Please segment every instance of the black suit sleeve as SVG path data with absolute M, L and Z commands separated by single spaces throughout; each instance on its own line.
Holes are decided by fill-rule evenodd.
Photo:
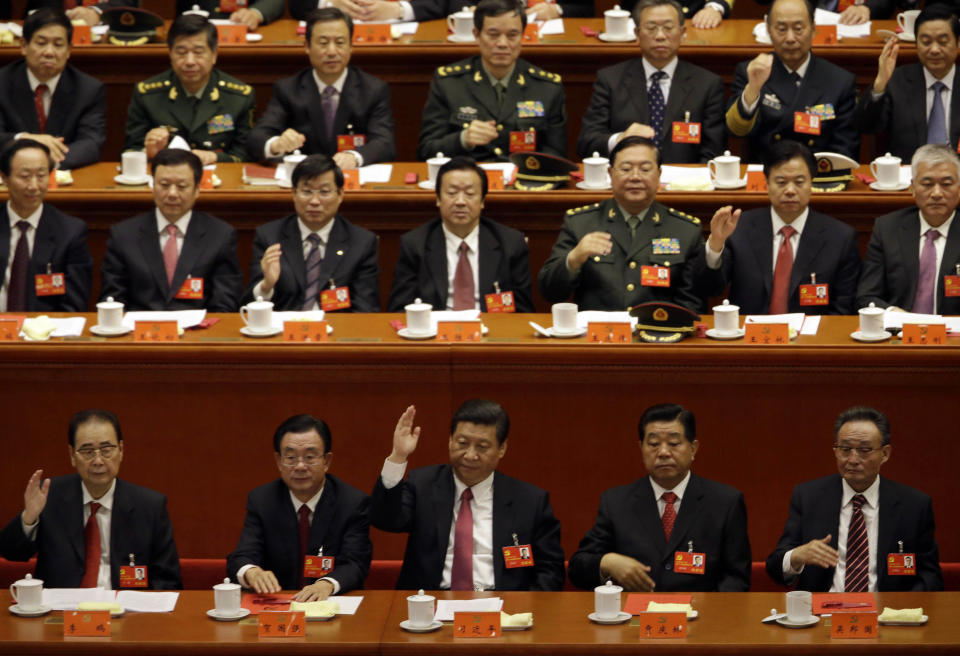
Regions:
M 857 244 L 857 236 L 855 231 L 851 231 L 841 251 L 842 253 L 836 274 L 835 289 L 831 291 L 831 305 L 830 310 L 831 314 L 846 315 L 856 314 L 856 301 L 857 289 L 861 268 L 861 262 Z
M 543 493 L 537 513 L 540 520 L 535 528 L 535 533 L 532 545 L 534 558 L 535 578 L 529 589 L 533 590 L 557 591 L 562 589 L 565 580 L 564 563 L 564 557 L 561 540 L 561 526 L 559 520 L 554 516 L 548 493 Z
M 261 230 L 257 229 L 253 240 L 252 249 L 252 258 L 250 264 L 250 271 L 249 282 L 240 300 L 240 304 L 243 305 L 255 300 L 253 296 L 253 291 L 257 284 L 263 280 L 263 275 L 261 267 L 261 260 L 266 249 L 273 243 L 279 243 L 279 240 L 268 243 Z M 274 293 L 274 301 L 278 308 L 280 307 L 279 299 L 276 299 L 277 291 L 275 288 Z
M 280 81 L 274 84 L 273 93 L 266 110 L 260 119 L 249 133 L 247 139 L 247 151 L 251 161 L 264 161 L 264 149 L 267 142 L 270 138 L 280 135 L 289 125 L 289 114 L 281 96 L 285 97 Z
M 803 511 L 800 489 L 795 487 L 790 503 L 789 514 L 782 534 L 774 550 L 768 557 L 766 561 L 766 570 L 771 579 L 782 585 L 791 585 L 795 583 L 795 577 L 788 581 L 784 576 L 782 564 L 786 552 L 802 545 L 802 534 Z M 806 565 L 805 568 L 817 568 L 817 565 Z M 835 537 L 832 545 L 836 545 Z
M 514 283 L 514 301 L 517 312 L 530 313 L 534 312 L 531 290 L 529 251 L 525 241 L 521 238 L 517 246 L 510 255 L 510 262 L 511 278 Z
M 390 296 L 388 300 L 387 312 L 402 312 L 405 305 L 413 302 L 419 293 L 419 258 L 412 240 L 401 237 L 400 250 L 395 268 Z
M 724 534 L 721 541 L 723 555 L 721 572 L 717 582 L 717 592 L 727 592 L 748 591 L 750 587 L 751 564 L 751 551 L 748 538 L 747 527 L 747 516 L 745 502 L 742 493 L 738 493 L 736 501 L 728 506 L 727 516 L 723 522 Z
M 167 509 L 165 496 L 162 502 L 154 518 L 151 545 L 153 550 L 149 575 L 149 581 L 151 589 L 160 590 L 183 589 L 178 554 L 174 539 L 172 524 Z M 115 562 L 114 568 L 120 567 Z
M 576 287 L 579 277 L 572 274 L 567 270 L 566 261 L 567 255 L 579 243 L 579 239 L 572 227 L 569 219 L 565 219 L 561 232 L 547 260 L 540 269 L 538 276 L 538 282 L 541 294 L 550 303 L 562 302 L 567 300 Z
M 79 109 L 79 116 L 73 140 L 67 143 L 69 151 L 59 168 L 66 170 L 78 168 L 95 163 L 99 160 L 106 133 L 105 108 L 105 87 L 98 82 L 96 90 L 86 107 Z
M 926 497 L 915 520 L 919 530 L 916 536 L 916 560 L 917 574 L 913 583 L 912 590 L 919 591 L 943 591 L 944 585 L 940 564 L 938 545 L 935 539 L 935 525 L 931 498 Z
M 66 249 L 66 263 L 65 267 L 66 285 L 66 294 L 61 306 L 66 312 L 86 312 L 89 307 L 91 293 L 93 261 L 87 245 L 87 228 L 84 222 L 79 231 L 74 235 Z
M 101 284 L 100 301 L 110 297 L 119 302 L 127 303 L 129 298 L 128 284 L 129 280 L 129 274 L 123 254 L 122 239 L 117 231 L 118 225 L 113 225 L 110 230 L 105 254 L 101 263 Z
M 443 18 L 445 18 L 450 12 L 449 2 L 442 0 L 411 0 L 411 4 L 414 14 L 414 18 L 417 22 L 421 22 Z
M 264 555 L 265 551 L 264 542 L 264 525 L 258 508 L 252 493 L 247 496 L 245 519 L 240 538 L 236 547 L 227 557 L 227 575 L 233 580 L 240 584 L 237 573 L 244 565 L 253 565 L 266 568 L 264 564 Z
M 341 593 L 361 588 L 369 572 L 373 549 L 369 536 L 370 520 L 370 498 L 364 495 L 363 500 L 344 522 L 342 543 L 340 551 L 335 560 L 335 569 L 328 575 L 341 585 Z
M 560 0 L 558 3 L 562 9 L 564 18 L 587 17 L 591 17 L 595 16 L 595 6 L 593 0 Z
M 857 129 L 866 134 L 886 133 L 891 107 L 891 98 L 889 94 L 889 82 L 886 91 L 874 100 L 873 96 L 872 83 L 864 90 L 856 106 L 856 119 Z
M 371 105 L 367 113 L 366 144 L 356 150 L 363 158 L 364 165 L 380 162 L 387 162 L 396 160 L 396 154 L 394 121 L 390 101 L 389 86 L 385 83 L 377 85 L 379 88 L 376 99 Z
M 567 157 L 567 122 L 565 106 L 565 94 L 561 87 L 553 99 L 553 103 L 548 112 L 548 126 L 542 142 L 538 144 L 538 148 L 543 152 L 565 158 Z
M 383 485 L 382 478 L 378 478 L 371 496 L 370 513 L 370 521 L 374 527 L 384 531 L 397 533 L 410 532 L 414 523 L 416 504 L 416 497 L 413 486 L 405 479 L 392 488 L 388 489 Z
M 606 501 L 607 495 L 602 495 L 600 504 L 594 525 L 590 528 L 581 541 L 576 552 L 570 558 L 568 569 L 570 579 L 573 584 L 584 589 L 591 589 L 601 584 L 607 579 L 601 575 L 600 563 L 604 555 L 612 551 L 615 544 L 615 530 Z
M 577 152 L 580 158 L 590 157 L 594 151 L 605 157 L 609 155 L 608 141 L 611 135 L 611 106 L 613 91 L 606 76 L 601 73 L 594 82 L 593 91 L 589 105 L 582 119 L 581 131 L 577 141 Z
M 38 548 L 36 543 L 25 535 L 22 528 L 21 514 L 18 512 L 0 532 L 0 557 L 12 561 L 23 562 L 28 560 L 37 553 Z
M 206 309 L 210 312 L 237 312 L 239 305 L 238 301 L 242 290 L 242 276 L 237 257 L 237 234 L 235 229 L 230 227 L 228 237 L 222 241 L 214 267 L 211 271 L 209 277 L 211 288 Z
M 850 74 L 846 90 L 838 97 L 839 101 L 835 109 L 836 117 L 833 121 L 832 138 L 829 146 L 831 151 L 848 155 L 856 161 L 859 155 L 860 135 L 855 122 L 855 108 L 857 97 L 856 79 Z
M 378 243 L 377 238 L 373 236 L 356 269 L 355 273 L 349 285 L 350 290 L 351 308 L 354 312 L 380 312 L 379 293 L 379 276 Z
M 856 308 L 863 308 L 874 302 L 876 307 L 885 308 L 891 303 L 887 300 L 889 289 L 886 278 L 884 244 L 877 226 L 875 224 L 867 249 L 856 293 Z

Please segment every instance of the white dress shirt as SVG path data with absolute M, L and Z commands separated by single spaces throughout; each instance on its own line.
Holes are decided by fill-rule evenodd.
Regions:
M 473 518 L 473 580 L 475 590 L 495 589 L 495 581 L 493 551 L 493 485 L 494 473 L 488 477 L 470 488 L 473 495 L 471 510 Z M 456 523 L 460 509 L 462 492 L 468 487 L 454 475 L 454 504 L 440 588 L 448 590 L 451 586 Z M 406 470 L 406 463 L 398 464 L 386 459 L 380 475 L 385 489 L 391 489 L 401 482 Z
M 473 273 L 473 287 L 474 309 L 481 309 L 479 302 L 479 224 L 463 239 L 449 231 L 445 225 L 441 223 L 442 228 L 445 239 L 445 246 L 447 261 L 447 278 L 448 282 L 446 308 L 448 310 L 452 310 L 454 306 L 454 278 L 460 257 L 460 244 L 465 242 L 468 248 L 467 257 Z
M 21 235 L 21 230 L 15 226 L 19 221 L 24 220 L 30 224 L 25 233 L 27 241 L 28 255 L 32 256 L 33 247 L 39 222 L 43 209 L 42 203 L 34 213 L 27 217 L 21 217 L 14 211 L 10 202 L 8 200 L 6 207 L 10 224 L 10 233 L 9 254 L 0 289 L 0 310 L 8 312 L 8 301 L 10 277 L 17 244 Z
M 671 491 L 676 494 L 678 498 L 674 501 L 673 508 L 678 515 L 686 487 L 689 482 L 691 473 L 688 471 L 685 477 L 671 490 L 661 486 L 653 480 L 653 478 L 648 476 L 654 495 L 657 501 L 658 511 L 661 518 L 662 518 L 666 505 L 666 501 L 662 498 L 663 492 Z
M 297 221 L 302 242 L 302 249 L 304 261 L 307 258 L 313 245 L 309 239 L 310 234 L 316 234 L 320 237 L 320 242 L 318 246 L 321 260 L 325 257 L 326 246 L 329 241 L 330 235 L 335 219 L 332 219 L 319 229 L 315 231 L 311 230 L 298 215 Z M 254 299 L 261 297 L 266 301 L 270 301 L 273 297 L 275 291 L 275 287 L 271 289 L 269 293 L 264 293 L 262 289 L 262 280 L 254 287 L 253 294 Z M 316 310 L 320 309 L 319 298 L 316 298 L 310 310 Z M 328 281 L 320 281 L 322 289 L 327 286 Z
M 159 209 L 155 209 L 155 213 L 161 253 L 170 237 L 166 227 L 171 223 L 163 215 Z M 192 215 L 192 209 L 177 220 L 174 224 L 177 228 L 177 248 L 178 256 L 182 249 L 183 243 Z
M 660 81 L 660 86 L 663 96 L 665 108 L 668 102 L 671 84 L 675 74 L 676 68 L 679 60 L 675 57 L 661 69 L 656 68 L 645 58 L 641 59 L 645 76 L 645 88 L 648 89 L 653 82 L 652 78 L 653 74 L 661 70 L 668 75 Z M 611 135 L 608 139 L 608 152 L 612 151 L 622 134 L 622 131 Z
M 853 510 L 852 498 L 858 493 L 843 479 L 842 484 L 842 496 L 838 530 L 835 539 L 831 541 L 830 546 L 836 548 L 839 557 L 829 592 L 845 592 L 845 564 L 848 532 Z M 879 501 L 879 475 L 870 486 L 862 493 L 866 500 L 861 508 L 867 533 L 869 552 L 869 570 L 868 591 L 877 592 L 877 552 Z M 793 548 L 784 554 L 782 569 L 788 585 L 803 571 L 803 566 L 795 571 L 791 565 L 791 557 Z
M 936 255 L 936 271 L 934 301 L 933 311 L 935 315 L 938 311 L 939 297 L 937 290 L 941 289 L 943 284 L 940 279 L 940 269 L 946 245 L 947 237 L 951 225 L 956 215 L 956 211 L 942 224 L 935 228 L 926 221 L 923 215 L 922 210 L 919 213 L 920 231 L 920 244 L 918 254 L 918 263 L 926 240 L 925 234 L 929 229 L 936 229 L 941 235 L 934 243 Z M 948 271 L 947 275 L 955 275 L 956 271 Z

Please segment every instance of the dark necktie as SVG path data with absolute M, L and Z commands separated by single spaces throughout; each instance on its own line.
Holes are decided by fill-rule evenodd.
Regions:
M 322 242 L 321 238 L 315 233 L 311 233 L 307 238 L 311 244 L 311 248 L 306 259 L 306 288 L 302 310 L 307 311 L 312 309 L 318 297 L 320 289 L 320 265 L 322 259 L 320 249 Z
M 35 106 L 38 120 L 39 132 L 43 133 L 45 130 L 47 120 L 47 116 L 44 107 L 44 95 L 48 89 L 47 84 L 39 84 L 35 90 Z
M 853 509 L 849 525 L 847 540 L 845 568 L 845 592 L 868 592 L 869 574 L 869 549 L 868 538 L 862 508 L 866 498 L 861 494 L 856 494 L 852 500 Z
M 654 142 L 659 145 L 663 131 L 663 125 L 665 109 L 665 100 L 662 92 L 661 81 L 667 77 L 666 73 L 662 71 L 657 71 L 651 75 L 651 81 L 648 91 L 648 99 L 651 122 L 651 126 L 655 133 Z
M 499 81 L 493 85 L 496 94 L 498 106 L 502 107 L 505 94 L 505 89 L 503 85 Z
M 97 587 L 101 555 L 101 546 L 100 533 L 97 518 L 97 512 L 101 505 L 96 502 L 89 502 L 90 514 L 85 526 L 85 568 L 80 587 L 85 588 Z
M 936 266 L 936 249 L 935 242 L 941 236 L 937 229 L 929 229 L 925 234 L 925 240 L 920 257 L 917 290 L 912 310 L 914 313 L 929 314 L 934 314 L 934 299 L 937 275 Z
M 322 91 L 322 100 L 321 104 L 325 123 L 326 133 L 328 140 L 333 138 L 334 123 L 338 102 L 337 104 L 336 89 L 331 84 Z
M 676 520 L 676 513 L 674 505 L 678 497 L 673 491 L 668 491 L 663 493 L 661 497 L 665 502 L 665 507 L 662 516 L 662 521 L 665 538 L 668 542 Z
M 27 235 L 27 229 L 31 226 L 26 220 L 21 220 L 16 223 L 16 227 L 21 231 L 15 249 L 11 269 L 8 288 L 7 311 L 26 311 L 26 291 L 27 275 L 30 256 Z
M 301 575 L 300 587 L 307 585 L 307 580 L 303 573 L 303 569 L 308 547 L 310 530 L 309 513 L 309 508 L 306 503 L 299 507 L 298 513 L 299 527 L 298 526 L 299 540 L 299 557 L 297 567 Z
M 638 216 L 632 213 L 626 220 L 627 225 L 630 231 L 631 239 L 635 239 L 640 220 Z
M 779 232 L 782 236 L 781 244 L 779 249 L 773 277 L 773 286 L 771 296 L 769 314 L 783 314 L 787 312 L 790 282 L 792 271 L 794 255 L 790 240 L 796 230 L 790 226 L 783 226 Z
M 474 590 L 472 566 L 474 541 L 473 536 L 473 519 L 470 501 L 473 497 L 471 489 L 466 487 L 461 496 L 461 504 L 455 525 L 454 552 L 451 576 L 451 590 Z
M 474 278 L 473 271 L 468 256 L 469 248 L 464 240 L 459 247 L 459 257 L 455 272 L 453 289 L 454 287 L 453 310 L 467 310 L 475 308 L 474 293 Z
M 948 144 L 948 139 L 944 107 L 941 93 L 946 87 L 941 81 L 937 81 L 932 85 L 933 93 L 933 100 L 928 122 L 928 128 L 927 143 L 936 144 Z

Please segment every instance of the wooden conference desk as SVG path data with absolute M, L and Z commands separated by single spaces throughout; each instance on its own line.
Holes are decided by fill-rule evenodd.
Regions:
M 380 237 L 380 285 L 382 306 L 386 307 L 402 234 L 437 216 L 435 192 L 404 183 L 405 172 L 416 172 L 421 180 L 427 178 L 427 167 L 424 163 L 400 162 L 394 164 L 391 180 L 385 184 L 371 184 L 358 191 L 347 191 L 340 212 L 349 220 L 372 231 Z M 105 162 L 73 171 L 74 184 L 49 192 L 47 201 L 65 213 L 83 218 L 89 226 L 88 243 L 95 262 L 93 294 L 99 293 L 100 267 L 111 225 L 154 207 L 151 190 L 146 186 L 126 188 L 113 182 L 118 164 Z M 491 191 L 487 197 L 483 214 L 521 231 L 528 238 L 534 298 L 538 310 L 547 311 L 549 306 L 538 293 L 536 278 L 560 232 L 566 210 L 610 198 L 610 191 L 584 191 L 570 187 L 547 192 Z M 294 210 L 290 190 L 277 187 L 256 187 L 242 184 L 242 164 L 218 164 L 217 175 L 224 181 L 220 188 L 202 191 L 196 207 L 225 220 L 238 229 L 238 257 L 245 276 L 249 273 L 254 230 L 263 223 L 286 216 Z M 810 204 L 817 210 L 847 222 L 857 230 L 863 254 L 877 216 L 914 204 L 910 192 L 876 192 L 856 178 L 844 192 L 814 194 Z M 745 209 L 769 205 L 767 193 L 742 190 L 695 192 L 659 192 L 658 201 L 699 217 L 706 232 L 715 209 L 728 204 Z M 870 174 L 866 165 L 860 171 Z
M 432 633 L 414 634 L 399 629 L 399 622 L 407 618 L 406 591 L 364 591 L 356 592 L 365 597 L 355 615 L 339 616 L 329 622 L 310 622 L 304 639 L 258 639 L 256 621 L 250 618 L 237 622 L 215 622 L 204 615 L 213 605 L 213 591 L 182 591 L 176 609 L 170 614 L 131 613 L 113 620 L 111 638 L 63 638 L 59 612 L 28 620 L 5 612 L 0 617 L 0 649 L 11 654 L 104 654 L 133 652 L 147 655 L 226 654 L 332 654 L 402 656 L 460 653 L 471 656 L 486 654 L 519 654 L 541 656 L 576 654 L 708 654 L 737 656 L 742 654 L 851 655 L 960 654 L 960 632 L 954 619 L 960 610 L 960 593 L 877 593 L 878 607 L 922 607 L 930 619 L 926 625 L 915 627 L 880 626 L 876 640 L 831 641 L 826 618 L 810 629 L 798 630 L 760 623 L 772 607 L 784 608 L 784 595 L 779 593 L 694 593 L 692 603 L 700 617 L 688 623 L 688 638 L 641 644 L 638 616 L 622 625 L 606 626 L 591 623 L 586 615 L 594 609 L 592 592 L 433 593 L 439 598 L 469 598 L 477 596 L 502 596 L 505 612 L 533 612 L 535 627 L 526 631 L 505 632 L 495 639 L 454 639 L 450 623 Z M 2 591 L 0 599 L 7 604 L 10 593 Z
M 423 106 L 436 68 L 476 54 L 476 44 L 456 44 L 446 41 L 447 29 L 445 20 L 422 23 L 414 35 L 405 36 L 388 45 L 360 45 L 353 48 L 351 63 L 390 83 L 399 159 L 414 160 Z M 597 69 L 640 55 L 637 43 L 605 43 L 583 34 L 581 25 L 602 33 L 603 18 L 564 19 L 565 34 L 544 37 L 540 43 L 524 46 L 523 56 L 536 65 L 562 76 L 567 102 L 569 155 L 573 156 L 582 116 L 588 105 Z M 125 48 L 104 43 L 72 48 L 71 64 L 101 80 L 107 87 L 107 140 L 101 157 L 105 160 L 117 160 L 123 147 L 125 119 L 134 84 L 169 68 L 168 49 L 162 42 Z M 255 87 L 258 117 L 263 113 L 271 96 L 273 82 L 308 66 L 302 38 L 296 34 L 296 20 L 282 19 L 260 29 L 263 40 L 241 46 L 224 46 L 219 49 L 218 67 Z M 688 23 L 686 39 L 679 56 L 719 74 L 730 84 L 735 65 L 771 48 L 756 43 L 751 33 L 757 19 L 732 19 L 711 30 L 698 30 Z M 882 43 L 875 33 L 878 28 L 894 29 L 895 21 L 874 21 L 874 35 L 860 39 L 847 39 L 835 45 L 814 47 L 815 52 L 852 71 L 862 87 L 873 80 Z M 18 46 L 0 47 L 0 66 L 21 57 Z M 901 44 L 899 63 L 914 61 L 917 54 L 912 44 Z
M 243 522 L 245 493 L 277 476 L 271 439 L 276 426 L 289 415 L 307 412 L 325 419 L 333 431 L 333 473 L 365 491 L 372 489 L 390 447 L 395 422 L 405 407 L 415 403 L 423 433 L 411 467 L 446 461 L 449 420 L 457 406 L 470 397 L 492 398 L 502 403 L 511 416 L 510 446 L 499 470 L 549 490 L 568 557 L 593 521 L 601 491 L 631 481 L 644 472 L 637 444 L 637 421 L 644 408 L 659 402 L 681 402 L 696 413 L 700 446 L 693 471 L 744 491 L 754 560 L 763 560 L 774 547 L 783 525 L 793 484 L 837 471 L 831 449 L 833 420 L 841 410 L 857 404 L 874 405 L 889 415 L 893 428 L 893 456 L 883 469 L 884 475 L 928 492 L 935 500 L 941 561 L 960 561 L 960 524 L 949 509 L 960 507 L 960 492 L 953 481 L 960 448 L 952 406 L 960 376 L 960 338 L 943 347 L 903 347 L 896 343 L 862 344 L 850 340 L 856 317 L 824 317 L 817 336 L 801 336 L 788 347 L 753 347 L 737 342 L 690 339 L 675 345 L 592 345 L 581 339 L 559 341 L 537 338 L 526 322 L 552 323 L 548 315 L 484 315 L 490 332 L 483 343 L 450 345 L 399 340 L 388 323 L 402 315 L 329 315 L 333 342 L 301 346 L 240 336 L 237 315 L 215 315 L 222 320 L 208 330 L 188 331 L 179 344 L 155 346 L 95 337 L 39 343 L 0 344 L 0 408 L 7 448 L 0 462 L 0 523 L 20 512 L 25 481 L 37 467 L 54 476 L 71 471 L 65 448 L 67 421 L 79 408 L 104 407 L 118 412 L 126 438 L 122 477 L 165 493 L 182 557 L 223 557 L 234 548 Z M 401 559 L 406 536 L 373 532 L 374 558 Z

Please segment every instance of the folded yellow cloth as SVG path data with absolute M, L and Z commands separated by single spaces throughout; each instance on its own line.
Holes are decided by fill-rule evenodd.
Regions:
M 922 622 L 923 608 L 918 608 L 896 609 L 884 607 L 883 611 L 879 617 L 879 621 L 906 622 Z
M 53 322 L 47 315 L 42 315 L 37 317 L 24 319 L 22 330 L 30 339 L 39 341 L 48 339 L 57 326 Z
M 330 617 L 336 614 L 339 610 L 339 603 L 335 601 L 328 601 L 298 602 L 293 600 L 290 604 L 290 611 L 305 611 L 306 618 L 323 617 Z
M 671 603 L 661 603 L 653 601 L 649 601 L 647 609 L 648 612 L 684 612 L 689 617 L 693 612 L 691 604 Z
M 533 617 L 532 613 L 523 613 L 509 614 L 501 611 L 500 615 L 501 621 L 501 626 L 521 627 L 525 626 L 529 626 L 533 624 Z
M 105 610 L 115 614 L 122 612 L 124 610 L 121 604 L 113 602 L 78 602 L 77 609 L 81 611 L 100 611 Z

